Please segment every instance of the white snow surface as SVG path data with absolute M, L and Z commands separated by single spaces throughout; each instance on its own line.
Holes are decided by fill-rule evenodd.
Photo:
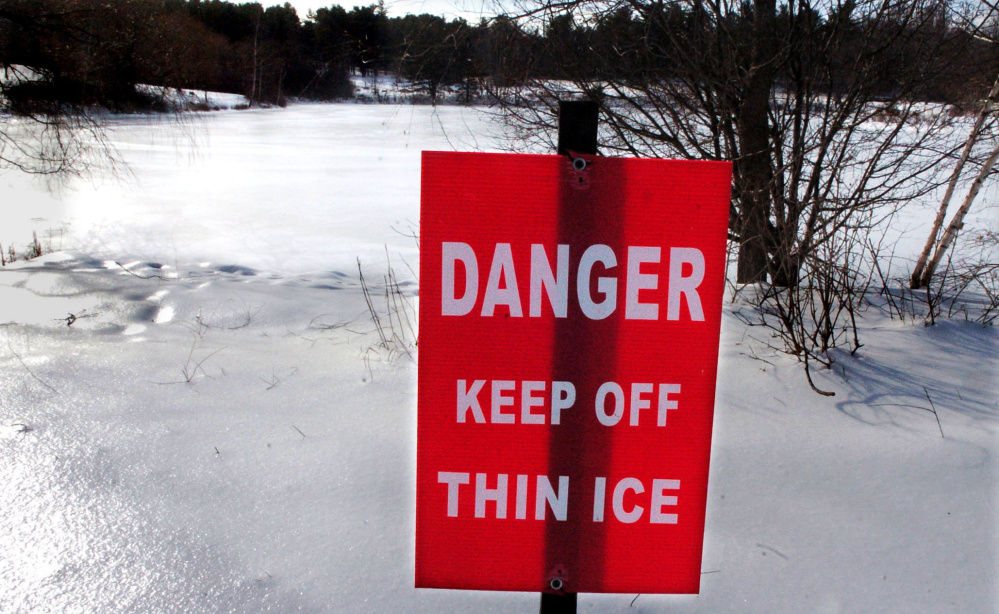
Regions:
M 385 317 L 384 276 L 390 261 L 406 306 L 415 305 L 419 203 L 419 151 L 426 149 L 492 150 L 501 146 L 489 116 L 473 109 L 345 104 L 218 112 L 193 120 L 120 119 L 111 135 L 132 172 L 124 181 L 76 182 L 52 193 L 18 175 L 0 174 L 0 244 L 23 243 L 36 230 L 49 255 L 0 268 L 0 612 L 534 612 L 538 594 L 413 589 L 417 348 L 408 334 L 390 349 L 381 348 L 361 290 L 357 259 Z M 767 331 L 747 326 L 734 314 L 746 306 L 737 301 L 725 304 L 700 596 L 580 595 L 580 612 L 996 612 L 998 607 L 999 333 L 973 323 L 901 324 L 871 307 L 862 320 L 862 347 L 855 357 L 840 351 L 834 369 L 815 373 L 817 386 L 837 393 L 825 398 L 810 391 L 799 363 L 768 348 Z
M 250 106 L 250 101 L 245 95 L 183 88 L 178 89 L 140 84 L 137 88 L 141 91 L 157 97 L 164 101 L 169 108 L 176 111 L 183 111 L 197 109 L 205 110 L 244 109 Z

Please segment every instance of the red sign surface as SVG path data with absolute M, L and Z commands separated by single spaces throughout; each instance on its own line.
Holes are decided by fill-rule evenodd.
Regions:
M 422 178 L 416 549 L 416 587 L 543 591 L 558 577 L 565 592 L 696 593 L 699 588 L 732 170 L 728 163 L 588 157 L 585 170 L 575 170 L 567 157 L 424 152 Z

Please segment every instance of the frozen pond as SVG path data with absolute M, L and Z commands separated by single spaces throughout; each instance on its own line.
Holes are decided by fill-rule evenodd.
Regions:
M 0 244 L 23 247 L 35 231 L 45 248 L 81 251 L 95 257 L 134 258 L 184 266 L 205 261 L 289 274 L 326 270 L 356 270 L 356 258 L 384 262 L 386 248 L 414 266 L 418 248 L 414 236 L 419 220 L 420 150 L 496 151 L 500 146 L 500 124 L 489 112 L 475 108 L 395 105 L 305 104 L 286 108 L 200 114 L 179 120 L 162 116 L 115 119 L 108 133 L 129 170 L 116 176 L 72 181 L 52 195 L 39 184 L 15 173 L 0 173 Z

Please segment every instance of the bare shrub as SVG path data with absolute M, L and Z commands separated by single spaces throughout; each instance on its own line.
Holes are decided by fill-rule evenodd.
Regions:
M 391 360 L 402 356 L 413 358 L 418 342 L 418 338 L 416 322 L 417 318 L 411 299 L 406 294 L 395 273 L 389 259 L 387 273 L 383 276 L 381 288 L 373 290 L 366 281 L 361 264 L 358 258 L 358 268 L 361 287 L 378 342 L 367 350 L 366 355 L 373 353 Z

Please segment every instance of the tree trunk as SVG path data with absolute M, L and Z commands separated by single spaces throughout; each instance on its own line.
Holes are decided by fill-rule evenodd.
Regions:
M 932 258 L 922 272 L 922 276 L 919 280 L 921 287 L 928 286 L 933 275 L 940 261 L 949 248 L 964 225 L 964 219 L 974 201 L 984 182 L 999 158 L 999 139 L 995 147 L 986 161 L 971 187 L 962 205 L 948 226 L 935 250 Z
M 741 199 L 742 208 L 740 241 L 737 265 L 737 282 L 741 284 L 765 282 L 767 278 L 768 260 L 768 253 L 764 239 L 769 205 L 766 199 L 760 197 L 758 192 L 751 194 L 744 190 Z
M 954 169 L 944 196 L 942 200 L 926 243 L 911 275 L 910 284 L 911 289 L 919 289 L 927 284 L 931 273 L 924 278 L 924 269 L 940 233 L 948 207 L 965 164 L 969 157 L 974 145 L 977 141 L 982 127 L 988 115 L 994 100 L 999 94 L 999 79 L 998 77 L 978 115 Z
M 736 117 L 740 153 L 738 177 L 741 209 L 740 247 L 737 266 L 737 283 L 757 283 L 766 281 L 768 272 L 769 222 L 773 173 L 771 144 L 769 136 L 769 96 L 774 82 L 776 49 L 775 26 L 776 0 L 754 0 L 755 35 L 750 57 L 748 81 Z
M 251 105 L 258 100 L 258 96 L 257 92 L 259 75 L 258 72 L 258 44 L 261 14 L 258 11 L 257 19 L 255 27 L 253 45 L 253 66 L 250 99 Z

